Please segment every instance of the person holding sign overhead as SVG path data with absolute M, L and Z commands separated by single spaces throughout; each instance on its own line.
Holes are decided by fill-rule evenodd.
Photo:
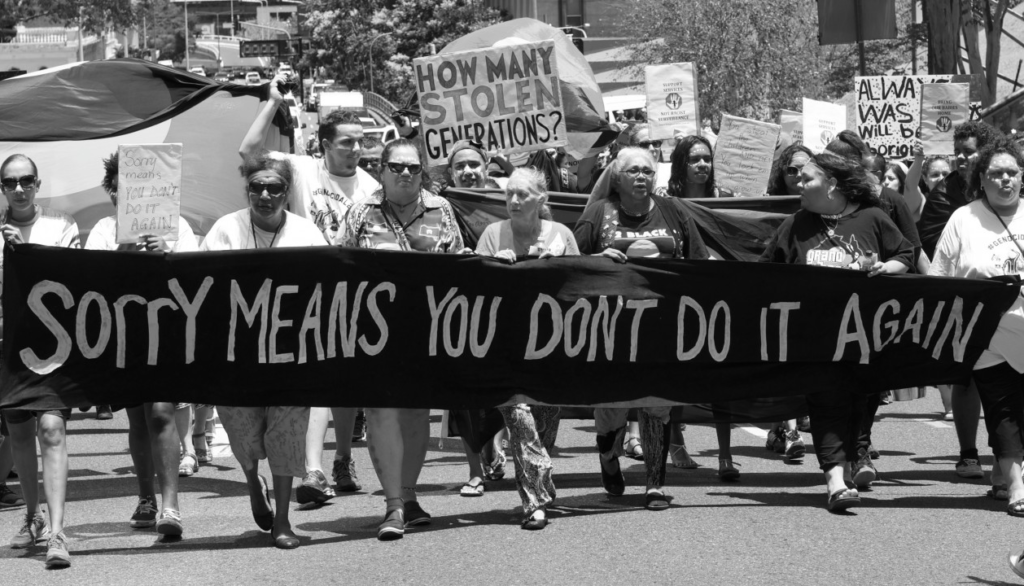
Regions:
M 786 219 L 773 236 L 760 261 L 834 267 L 865 271 L 868 275 L 905 273 L 914 265 L 912 245 L 879 207 L 879 200 L 872 180 L 862 166 L 828 151 L 811 157 L 801 171 L 801 210 Z M 821 467 L 825 474 L 828 496 L 827 506 L 830 511 L 843 510 L 861 503 L 856 488 L 847 488 L 845 481 L 852 480 L 852 464 L 857 461 L 857 436 L 862 415 L 853 390 L 842 388 L 808 393 L 807 399 L 812 425 L 813 444 Z
M 383 169 L 382 174 L 383 186 L 368 199 L 354 205 L 348 212 L 335 244 L 368 249 L 446 253 L 458 253 L 465 247 L 453 210 L 447 200 L 432 194 L 426 189 L 424 156 L 417 143 L 406 139 L 398 139 L 387 143 L 382 154 Z M 402 539 L 406 526 L 429 525 L 431 516 L 416 501 L 415 486 L 425 459 L 429 434 L 429 409 L 374 408 L 366 410 L 370 455 L 384 491 L 386 503 L 385 517 L 378 529 L 378 540 Z
M 4 412 L 10 434 L 15 464 L 19 473 L 26 509 L 24 520 L 18 532 L 11 541 L 11 547 L 17 549 L 31 547 L 40 542 L 45 542 L 47 547 L 46 564 L 48 568 L 68 567 L 71 563 L 64 528 L 64 511 L 68 471 L 68 454 L 66 442 L 66 422 L 70 416 L 70 410 L 32 411 L 11 409 Z M 26 243 L 68 248 L 81 248 L 77 224 L 68 214 L 36 205 L 35 199 L 42 182 L 36 164 L 25 155 L 13 154 L 0 165 L 0 185 L 8 205 L 4 212 L 0 232 L 5 240 L 15 245 Z M 39 511 L 36 446 L 37 439 L 40 448 L 44 482 L 44 491 L 49 521 Z M 3 252 L 0 248 L 0 292 L 2 288 Z
M 593 194 L 598 198 L 586 208 L 575 227 L 574 234 L 580 253 L 606 256 L 618 262 L 625 262 L 629 257 L 658 258 L 708 259 L 709 255 L 692 219 L 679 201 L 654 194 L 655 160 L 647 150 L 628 146 L 621 150 L 607 173 L 606 185 L 613 191 L 607 194 Z M 645 407 L 639 415 L 641 442 L 647 474 L 646 507 L 652 510 L 661 510 L 670 507 L 663 490 L 670 437 L 669 415 L 670 407 Z M 602 480 L 606 492 L 613 496 L 621 496 L 625 490 L 625 482 L 616 453 L 616 444 L 620 442 L 626 426 L 628 409 L 596 408 L 594 412 Z
M 318 131 L 318 149 L 323 158 L 270 151 L 270 157 L 286 160 L 294 171 L 293 180 L 289 188 L 288 206 L 291 212 L 314 222 L 329 242 L 337 236 L 344 216 L 353 204 L 370 196 L 379 186 L 377 180 L 359 166 L 364 137 L 362 124 L 354 111 L 336 110 L 321 119 Z M 327 408 L 315 407 L 311 409 L 306 461 L 307 473 L 297 495 L 300 504 L 320 504 L 335 496 L 334 490 L 327 481 L 322 470 L 322 452 L 330 415 L 334 416 L 339 452 L 351 451 L 351 436 L 358 410 L 354 408 Z M 287 74 L 278 74 L 267 86 L 268 98 L 243 140 L 238 152 L 243 158 L 256 156 L 263 151 L 267 132 L 284 99 L 280 87 L 288 82 Z M 334 472 L 335 482 L 344 490 L 359 490 L 354 463 L 350 458 L 335 461 Z
M 304 463 L 307 429 L 310 417 L 309 408 L 288 406 L 252 407 L 219 406 L 218 411 L 232 450 L 246 477 L 253 517 L 260 529 L 271 532 L 273 543 L 279 549 L 295 549 L 301 544 L 291 528 L 288 512 L 292 488 L 292 477 L 303 478 L 306 473 Z M 292 169 L 286 161 L 262 155 L 244 161 L 240 169 L 245 179 L 249 206 L 244 209 L 224 216 L 214 224 L 201 246 L 201 251 L 246 250 L 293 247 L 327 246 L 322 231 L 313 221 L 285 211 L 288 190 L 292 180 Z M 259 473 L 260 459 L 267 459 L 273 476 L 276 513 L 270 500 L 270 492 L 265 480 Z
M 167 402 L 153 402 L 126 406 L 129 424 L 129 449 L 136 473 L 139 489 L 138 503 L 129 523 L 131 528 L 144 528 L 156 526 L 159 534 L 180 536 L 183 530 L 178 500 L 178 475 L 179 451 L 183 452 L 182 459 L 189 454 L 181 440 L 181 433 L 176 425 L 175 403 Z M 98 220 L 90 233 L 84 249 L 113 251 L 188 252 L 199 250 L 197 240 L 185 218 L 179 218 L 177 240 L 170 244 L 161 237 L 149 234 L 143 235 L 137 243 L 117 244 L 117 213 Z M 103 161 L 105 170 L 102 185 L 116 209 L 118 196 L 119 174 L 119 155 L 116 151 Z M 154 471 L 158 477 L 161 493 L 162 511 L 158 521 L 153 480 Z

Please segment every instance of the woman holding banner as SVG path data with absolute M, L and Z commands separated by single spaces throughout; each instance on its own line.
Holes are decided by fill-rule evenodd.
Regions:
M 621 150 L 606 174 L 611 192 L 608 196 L 600 194 L 596 202 L 589 205 L 580 218 L 573 233 L 581 254 L 603 255 L 621 263 L 631 257 L 652 258 L 707 259 L 709 255 L 692 219 L 680 202 L 654 194 L 655 160 L 648 151 L 633 146 Z M 647 473 L 646 507 L 653 510 L 667 509 L 669 503 L 663 492 L 670 436 L 669 407 L 650 407 L 643 409 L 639 416 L 641 441 Z M 603 486 L 610 495 L 619 496 L 624 493 L 625 483 L 615 448 L 625 430 L 628 409 L 596 408 L 594 412 Z
M 761 258 L 765 262 L 826 266 L 866 271 L 869 275 L 906 273 L 914 264 L 913 247 L 879 205 L 874 182 L 860 164 L 826 151 L 812 157 L 800 172 L 801 210 L 787 219 L 776 232 Z M 857 446 L 861 415 L 854 391 L 842 388 L 814 392 L 807 395 L 812 427 L 813 442 L 821 468 L 825 473 L 828 495 L 827 508 L 831 511 L 843 510 L 861 503 L 856 488 L 847 488 L 846 480 L 852 480 L 852 463 L 857 460 Z
M 15 465 L 19 473 L 26 509 L 24 520 L 19 531 L 11 541 L 11 547 L 17 549 L 30 547 L 40 542 L 47 542 L 46 564 L 48 568 L 69 567 L 71 562 L 64 530 L 64 512 L 68 471 L 68 456 L 66 440 L 66 422 L 70 416 L 70 410 L 29 411 L 11 409 L 3 413 L 9 430 Z M 14 245 L 27 243 L 58 247 L 80 248 L 80 239 L 77 224 L 68 214 L 36 205 L 35 199 L 42 182 L 36 164 L 25 155 L 15 154 L 7 158 L 0 166 L 0 186 L 8 204 L 0 228 L 3 238 Z M 48 521 L 39 510 L 37 444 L 40 448 Z M 0 248 L 0 280 L 2 276 L 3 252 Z
M 306 437 L 310 411 L 309 407 L 247 407 L 219 406 L 218 411 L 232 450 L 246 477 L 253 517 L 262 530 L 271 532 L 274 545 L 282 549 L 295 549 L 301 544 L 290 526 L 288 511 L 294 477 L 302 478 L 306 475 L 305 462 Z M 245 159 L 241 167 L 247 186 L 248 208 L 221 217 L 209 231 L 200 249 L 204 251 L 247 250 L 328 245 L 322 232 L 312 221 L 286 211 L 287 195 L 292 179 L 292 170 L 288 162 L 265 155 Z M 270 492 L 265 480 L 259 473 L 259 462 L 267 458 L 273 478 L 276 513 L 270 501 Z
M 981 151 L 974 165 L 970 187 L 980 195 L 978 199 L 956 210 L 950 218 L 937 245 L 929 275 L 981 279 L 1004 275 L 1024 275 L 1024 249 L 1016 236 L 1024 232 L 1024 214 L 1019 214 L 1024 156 L 1017 145 L 1009 139 L 998 139 Z M 987 430 L 996 461 L 993 477 L 1008 480 L 1008 514 L 1024 518 L 1024 484 L 1021 466 L 1024 455 L 1024 346 L 1024 300 L 1019 296 L 1017 303 L 1001 317 L 996 333 L 974 367 L 973 378 L 980 396 Z
M 156 526 L 158 534 L 180 536 L 183 531 L 178 499 L 178 474 L 181 467 L 187 465 L 191 476 L 195 459 L 185 442 L 191 425 L 187 424 L 181 429 L 176 420 L 179 411 L 191 419 L 191 405 L 187 404 L 176 410 L 174 403 L 164 401 L 125 406 L 129 424 L 129 449 L 138 480 L 139 492 L 137 505 L 128 525 L 133 528 L 146 528 Z M 132 243 L 117 244 L 117 213 L 97 221 L 90 233 L 84 249 L 113 251 L 188 252 L 199 250 L 197 240 L 185 218 L 179 218 L 177 240 L 170 243 L 160 236 L 147 235 Z M 118 185 L 119 155 L 116 151 L 103 161 L 104 173 L 102 184 L 116 211 Z M 153 479 L 154 471 L 160 484 L 162 510 L 158 521 Z
M 547 208 L 546 176 L 533 168 L 520 168 L 513 172 L 506 187 L 506 205 L 511 219 L 489 225 L 481 236 L 476 249 L 477 254 L 496 257 L 512 264 L 521 256 L 538 256 L 542 258 L 579 254 L 572 232 L 563 225 L 550 220 L 550 212 Z M 559 407 L 517 404 L 499 408 L 509 432 L 511 450 L 516 469 L 515 481 L 522 500 L 524 513 L 522 529 L 541 530 L 547 525 L 546 508 L 555 497 L 555 489 L 551 476 L 552 463 L 545 447 L 547 437 L 557 431 Z
M 457 253 L 463 249 L 463 240 L 453 211 L 447 200 L 433 195 L 427 189 L 423 154 L 417 143 L 406 139 L 398 139 L 386 144 L 382 156 L 382 188 L 349 210 L 335 243 L 344 246 L 383 250 Z M 384 520 L 378 529 L 378 540 L 390 540 L 403 538 L 405 527 L 430 524 L 430 516 L 416 501 L 415 486 L 425 459 L 429 434 L 429 410 L 423 409 L 374 408 L 366 410 L 368 426 L 368 441 L 371 458 L 385 493 L 386 509 Z

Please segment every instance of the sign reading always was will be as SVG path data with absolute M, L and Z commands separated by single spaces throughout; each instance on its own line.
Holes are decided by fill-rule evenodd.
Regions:
M 160 236 L 167 241 L 177 241 L 178 225 L 180 218 L 182 143 L 118 145 L 117 229 L 117 244 L 138 242 L 140 237 L 146 235 Z

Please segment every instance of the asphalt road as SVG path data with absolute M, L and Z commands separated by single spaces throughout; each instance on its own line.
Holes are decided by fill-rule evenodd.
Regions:
M 712 426 L 690 426 L 686 439 L 701 467 L 696 470 L 669 469 L 668 493 L 674 498 L 670 510 L 655 513 L 643 509 L 643 464 L 624 459 L 628 488 L 625 497 L 609 498 L 601 489 L 591 421 L 563 420 L 554 464 L 558 498 L 545 531 L 529 532 L 519 530 L 518 498 L 512 478 L 490 483 L 484 498 L 462 498 L 457 492 L 469 474 L 457 440 L 439 440 L 440 414 L 432 416 L 430 452 L 418 486 L 421 504 L 435 517 L 432 526 L 409 531 L 401 541 L 379 543 L 374 536 L 385 507 L 364 444 L 356 444 L 355 455 L 364 491 L 336 498 L 321 509 L 301 511 L 293 503 L 292 522 L 303 543 L 296 551 L 276 551 L 251 519 L 243 478 L 236 461 L 220 447 L 214 463 L 181 483 L 185 536 L 179 543 L 161 543 L 152 530 L 130 530 L 127 522 L 134 508 L 136 485 L 127 448 L 125 415 L 105 423 L 76 412 L 69 426 L 71 461 L 67 526 L 74 566 L 56 573 L 44 570 L 44 549 L 16 550 L 0 547 L 0 575 L 6 585 L 38 580 L 56 584 L 240 584 L 244 583 L 447 584 L 784 584 L 1019 584 L 1007 565 L 1006 554 L 1024 548 L 1023 521 L 1006 516 L 1005 504 L 985 498 L 986 482 L 960 480 L 953 471 L 957 447 L 953 426 L 937 420 L 940 400 L 933 398 L 883 407 L 875 433 L 881 479 L 864 497 L 864 505 L 843 516 L 827 513 L 822 477 L 811 454 L 802 465 L 788 465 L 764 448 L 761 429 L 741 426 L 733 430 L 733 453 L 743 475 L 738 483 L 725 484 L 716 479 L 717 445 Z M 0 538 L 6 540 L 17 531 L 23 509 L 0 511 Z M 333 436 L 329 434 L 325 465 L 333 455 Z

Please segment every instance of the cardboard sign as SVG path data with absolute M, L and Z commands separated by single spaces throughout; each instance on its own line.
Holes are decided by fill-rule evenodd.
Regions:
M 691 63 L 676 63 L 674 64 L 647 66 L 645 72 L 647 103 L 647 115 L 651 139 L 670 139 L 678 135 L 701 135 L 700 125 L 699 106 L 697 96 L 696 70 Z
M 779 125 L 725 115 L 723 116 L 714 156 L 714 167 L 716 171 L 716 183 L 720 188 L 730 190 L 738 196 L 747 197 L 757 197 L 765 195 L 768 181 L 774 157 L 774 152 L 781 129 Z
M 119 161 L 117 199 L 117 243 L 135 243 L 144 235 L 160 236 L 167 241 L 177 241 L 178 223 L 180 219 L 182 143 L 157 144 L 118 145 Z
M 422 118 L 424 140 L 430 165 L 446 164 L 450 148 L 461 139 L 479 140 L 486 150 L 504 154 L 523 153 L 567 144 L 567 133 L 554 42 L 542 41 L 414 59 L 413 66 Z
M 803 144 L 816 154 L 822 152 L 838 133 L 846 128 L 846 106 L 803 98 Z
M 921 89 L 920 132 L 924 155 L 954 155 L 953 136 L 955 127 L 968 121 L 970 115 L 969 84 L 951 83 L 923 84 Z
M 778 115 L 778 123 L 781 129 L 778 146 L 777 145 L 775 156 L 780 156 L 783 150 L 791 145 L 803 143 L 803 113 L 782 109 Z
M 858 132 L 874 153 L 879 154 L 890 160 L 906 159 L 912 157 L 915 140 L 920 137 L 919 133 L 921 109 L 921 89 L 924 84 L 951 83 L 969 83 L 971 87 L 970 119 L 977 119 L 980 108 L 980 84 L 984 82 L 980 75 L 922 75 L 918 76 L 880 76 L 855 78 L 856 110 L 856 127 Z

